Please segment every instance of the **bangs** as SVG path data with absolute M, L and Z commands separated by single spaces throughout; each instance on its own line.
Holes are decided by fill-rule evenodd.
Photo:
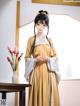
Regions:
M 40 23 L 46 25 L 46 24 L 45 20 L 39 20 L 36 24 Z

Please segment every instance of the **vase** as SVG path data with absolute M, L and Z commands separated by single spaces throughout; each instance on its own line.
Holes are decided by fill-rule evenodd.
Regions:
M 13 71 L 12 79 L 12 83 L 17 83 L 17 75 L 16 71 Z

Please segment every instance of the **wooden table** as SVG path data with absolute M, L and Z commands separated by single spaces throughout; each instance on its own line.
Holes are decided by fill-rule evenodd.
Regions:
M 15 92 L 19 92 L 19 106 L 25 106 L 25 91 L 26 93 L 25 89 L 26 87 L 30 87 L 32 85 L 30 84 L 21 84 L 7 83 L 0 83 L 0 93 L 2 93 L 2 99 L 6 99 L 6 93 Z

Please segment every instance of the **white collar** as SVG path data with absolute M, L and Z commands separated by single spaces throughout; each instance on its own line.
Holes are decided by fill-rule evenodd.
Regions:
M 49 44 L 48 40 L 47 40 L 46 36 L 38 36 L 37 38 L 36 36 L 35 47 L 36 45 L 45 44 Z

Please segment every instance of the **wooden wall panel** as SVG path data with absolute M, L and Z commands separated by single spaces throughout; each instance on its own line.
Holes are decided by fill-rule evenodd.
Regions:
M 63 5 L 67 5 L 76 6 L 80 6 L 80 0 L 32 0 L 32 3 L 39 3 L 43 4 L 41 3 L 46 4 L 52 4 Z

